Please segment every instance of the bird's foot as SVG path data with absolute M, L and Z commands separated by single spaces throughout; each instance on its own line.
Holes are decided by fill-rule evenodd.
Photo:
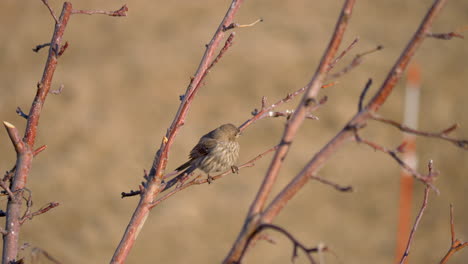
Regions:
M 234 166 L 231 166 L 232 173 L 239 174 L 239 168 L 237 166 L 233 165 Z
M 213 182 L 214 178 L 212 176 L 208 175 L 207 176 L 207 180 L 208 184 L 211 184 Z

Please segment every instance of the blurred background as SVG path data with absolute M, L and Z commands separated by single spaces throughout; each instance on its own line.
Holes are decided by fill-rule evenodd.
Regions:
M 35 210 L 51 201 L 61 202 L 59 207 L 26 223 L 22 228 L 21 241 L 41 248 L 64 263 L 105 263 L 110 260 L 138 201 L 137 197 L 121 199 L 120 192 L 138 188 L 144 169 L 149 169 L 157 149 L 179 106 L 179 95 L 183 94 L 213 33 L 227 10 L 230 1 L 126 1 L 83 0 L 73 2 L 75 9 L 117 10 L 126 2 L 129 8 L 128 18 L 76 15 L 70 19 L 64 38 L 71 45 L 60 59 L 52 88 L 65 87 L 61 95 L 49 95 L 41 118 L 36 146 L 45 144 L 49 147 L 35 159 L 28 184 L 33 193 Z M 221 124 L 231 122 L 239 125 L 249 118 L 252 110 L 259 107 L 262 95 L 273 102 L 305 85 L 311 78 L 329 40 L 343 1 L 277 1 L 257 0 L 243 3 L 235 21 L 244 25 L 262 17 L 265 21 L 252 28 L 237 29 L 234 45 L 207 77 L 172 148 L 168 171 L 181 164 L 200 136 Z M 339 150 L 320 172 L 321 177 L 356 188 L 354 193 L 342 193 L 317 182 L 309 182 L 280 214 L 275 223 L 287 229 L 303 243 L 311 246 L 323 243 L 332 249 L 333 254 L 325 254 L 326 263 L 394 263 L 400 167 L 388 156 L 351 141 Z M 153 210 L 130 255 L 127 263 L 219 263 L 228 252 L 238 233 L 271 159 L 270 155 L 256 162 L 256 167 L 241 170 L 240 175 L 230 175 L 210 185 L 196 186 L 179 193 Z M 375 79 L 367 98 L 376 91 L 432 3 L 428 0 L 362 1 L 356 4 L 342 48 L 359 35 L 360 42 L 335 68 L 342 69 L 357 54 L 383 44 L 384 50 L 365 57 L 363 64 L 338 80 L 339 84 L 321 91 L 330 99 L 316 114 L 321 120 L 307 120 L 298 134 L 275 186 L 275 193 L 293 178 L 320 148 L 335 135 L 356 112 L 359 95 L 368 78 Z M 53 31 L 53 20 L 41 1 L 22 1 L 4 0 L 0 5 L 0 78 L 1 82 L 0 117 L 24 131 L 25 121 L 14 113 L 17 106 L 28 112 L 44 67 L 47 49 L 35 54 L 30 50 L 38 44 L 49 42 Z M 441 195 L 431 194 L 428 206 L 417 232 L 410 256 L 411 263 L 437 263 L 450 247 L 449 204 L 454 204 L 457 237 L 468 241 L 468 153 L 442 140 L 418 138 L 419 171 L 426 172 L 427 161 L 432 159 L 440 175 L 436 183 Z M 422 82 L 420 129 L 439 132 L 457 121 L 462 126 L 452 136 L 468 139 L 467 99 L 468 95 L 468 45 L 461 38 L 448 41 L 427 39 L 413 60 L 421 66 Z M 285 123 L 285 118 L 263 119 L 247 129 L 241 139 L 240 164 L 278 143 Z M 245 263 L 290 263 L 291 243 L 279 234 L 269 232 L 277 243 L 273 245 L 263 241 L 248 253 Z M 468 24 L 468 3 L 464 1 L 450 1 L 433 26 L 433 32 L 450 32 Z M 371 121 L 361 136 L 391 148 L 398 146 L 402 138 L 401 131 Z M 380 112 L 385 117 L 399 121 L 403 120 L 404 84 L 402 79 Z M 15 154 L 5 130 L 0 128 L 0 168 L 5 171 L 14 166 Z M 416 182 L 412 220 L 420 207 L 424 186 Z M 468 249 L 455 254 L 449 263 L 467 263 Z M 62 2 L 51 0 L 51 6 L 60 14 Z M 300 97 L 279 109 L 294 109 Z M 5 208 L 7 197 L 0 197 L 1 209 Z M 296 263 L 308 263 L 302 255 Z M 30 248 L 21 254 L 28 257 Z

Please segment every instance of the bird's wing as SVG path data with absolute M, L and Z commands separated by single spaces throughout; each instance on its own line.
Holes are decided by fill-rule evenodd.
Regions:
M 199 142 L 191 151 L 189 155 L 190 160 L 197 159 L 197 158 L 205 156 L 210 153 L 212 149 L 216 147 L 216 140 L 211 138 L 203 137 L 202 137 Z

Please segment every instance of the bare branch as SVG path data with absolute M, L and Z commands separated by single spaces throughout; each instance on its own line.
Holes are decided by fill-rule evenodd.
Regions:
M 256 25 L 257 23 L 262 22 L 264 21 L 262 20 L 264 19 L 260 18 L 255 21 L 249 24 L 244 24 L 232 23 L 222 29 L 225 31 L 227 31 L 232 29 L 237 28 L 251 27 Z
M 330 72 L 341 59 L 356 45 L 359 40 L 359 37 L 356 37 L 346 49 L 342 51 L 342 53 L 334 60 L 328 65 L 328 69 L 327 72 Z
M 450 32 L 448 33 L 427 33 L 426 36 L 432 38 L 440 39 L 445 40 L 450 40 L 455 37 L 457 38 L 464 39 L 464 36 L 458 33 L 454 32 Z
M 449 133 L 455 130 L 458 126 L 458 124 L 455 124 L 444 130 L 440 132 L 436 133 L 426 132 L 413 129 L 401 123 L 381 117 L 376 114 L 372 114 L 372 119 L 377 121 L 391 125 L 395 127 L 404 132 L 405 132 L 421 136 L 437 138 L 445 140 L 450 142 L 459 147 L 463 149 L 468 150 L 468 140 L 459 139 L 455 139 L 447 136 Z
M 162 141 L 159 149 L 156 153 L 151 169 L 148 174 L 148 179 L 144 187 L 144 192 L 141 196 L 140 201 L 112 258 L 111 263 L 124 263 L 134 243 L 148 216 L 156 197 L 164 187 L 163 181 L 164 175 L 164 171 L 167 166 L 169 151 L 179 130 L 184 123 L 192 102 L 199 89 L 202 85 L 202 82 L 214 60 L 213 60 L 216 49 L 223 38 L 225 33 L 224 28 L 231 24 L 234 16 L 243 2 L 243 0 L 233 0 L 229 7 L 227 12 L 221 23 L 218 27 L 207 47 L 199 66 L 190 82 L 185 94 L 181 99 L 181 103 L 172 123 Z
M 337 190 L 341 192 L 353 192 L 353 187 L 351 186 L 342 186 L 338 184 L 325 179 L 315 175 L 311 176 L 311 178 L 325 184 L 333 187 Z
M 407 164 L 400 158 L 398 157 L 397 152 L 398 151 L 388 149 L 378 144 L 365 139 L 362 139 L 356 132 L 355 136 L 355 140 L 359 143 L 362 143 L 371 147 L 375 150 L 377 150 L 387 154 L 395 160 L 400 166 L 414 177 L 430 187 L 438 194 L 440 193 L 438 189 L 432 184 L 433 178 L 434 177 L 439 173 L 435 172 L 432 174 L 426 176 L 421 174 Z M 397 150 L 402 148 L 400 146 Z
M 403 264 L 405 260 L 409 254 L 410 248 L 412 242 L 420 221 L 426 208 L 428 200 L 430 190 L 429 186 L 426 186 L 424 194 L 423 202 L 415 221 L 415 222 L 411 230 L 407 245 L 403 255 L 399 263 Z
M 298 256 L 298 250 L 302 250 L 306 255 L 310 263 L 316 263 L 311 254 L 313 253 L 317 253 L 329 250 L 326 246 L 322 246 L 310 248 L 301 243 L 289 232 L 283 228 L 276 225 L 270 224 L 260 224 L 254 232 L 250 235 L 246 244 L 250 244 L 255 237 L 262 231 L 265 229 L 272 229 L 285 235 L 293 244 L 293 250 L 291 260 L 293 263 Z M 245 254 L 246 250 L 243 251 L 239 259 L 239 264 Z
M 28 119 L 28 115 L 24 113 L 20 107 L 17 107 L 16 112 L 18 115 L 26 119 L 26 120 Z
M 54 208 L 60 205 L 58 202 L 50 202 L 42 207 L 38 210 L 34 212 L 31 213 L 29 212 L 22 217 L 20 221 L 20 224 L 23 224 L 26 220 L 30 220 L 34 217 L 45 213 Z
M 115 11 L 94 10 L 75 10 L 75 8 L 72 12 L 72 14 L 88 14 L 86 15 L 101 14 L 111 16 L 117 16 L 121 17 L 123 16 L 127 16 L 127 14 L 128 8 L 126 4 L 119 9 Z
M 45 4 L 53 18 L 54 18 L 56 24 L 59 24 L 59 21 L 54 11 L 50 6 L 48 2 L 48 0 L 43 0 L 41 1 Z
M 37 53 L 43 48 L 47 47 L 51 45 L 50 43 L 46 43 L 44 44 L 36 45 L 36 47 L 32 49 L 33 51 Z
M 141 194 L 141 191 L 140 190 L 134 191 L 135 190 L 131 190 L 128 192 L 121 192 L 121 198 L 123 198 L 139 195 Z
M 446 254 L 439 263 L 442 264 L 446 264 L 452 255 L 456 252 L 466 247 L 468 247 L 468 242 L 463 242 L 456 238 L 454 223 L 453 208 L 452 204 L 451 206 L 450 204 L 450 218 L 451 238 L 451 244 L 450 248 Z
M 355 1 L 353 0 L 347 0 L 344 4 L 331 39 L 317 68 L 310 82 L 306 85 L 303 97 L 291 118 L 286 125 L 279 147 L 275 153 L 261 186 L 255 198 L 250 207 L 246 220 L 245 226 L 249 226 L 251 228 L 243 228 L 239 234 L 237 239 L 223 263 L 234 263 L 239 262 L 239 259 L 246 246 L 247 239 L 255 229 L 255 226 L 259 224 L 260 220 L 254 217 L 260 214 L 264 208 L 283 163 L 287 155 L 289 148 L 304 120 L 310 108 L 318 93 L 323 86 L 327 73 L 327 69 L 335 56 L 340 45 L 345 31 L 349 22 Z M 256 120 L 255 117 L 241 125 L 241 130 L 250 123 Z M 262 216 L 262 220 L 271 221 Z M 293 195 L 296 191 L 292 191 L 288 193 Z
M 367 93 L 367 92 L 372 84 L 372 79 L 370 78 L 366 84 L 365 87 L 361 93 L 359 99 L 358 108 L 358 112 L 361 112 L 363 108 L 363 102 L 365 97 Z
M 356 55 L 354 59 L 352 60 L 350 64 L 345 67 L 341 70 L 335 73 L 328 76 L 327 79 L 329 80 L 338 78 L 349 72 L 353 69 L 360 65 L 363 61 L 363 57 L 374 52 L 378 51 L 383 49 L 383 46 L 380 45 L 370 50 Z

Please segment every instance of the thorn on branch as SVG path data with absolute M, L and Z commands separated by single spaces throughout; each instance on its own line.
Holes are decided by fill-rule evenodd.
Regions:
M 7 214 L 5 211 L 1 210 L 0 211 L 0 217 L 5 217 Z
M 363 90 L 360 95 L 359 100 L 358 108 L 358 112 L 361 112 L 363 108 L 363 102 L 366 95 L 369 89 L 372 84 L 372 78 L 369 78 L 369 79 L 366 84 Z
M 232 29 L 237 28 L 251 27 L 256 25 L 257 23 L 262 22 L 264 21 L 262 20 L 264 19 L 260 18 L 259 19 L 249 24 L 243 24 L 243 25 L 236 23 L 232 23 L 227 26 L 223 26 L 223 30 L 224 32 Z
M 69 45 L 68 41 L 66 41 L 65 44 L 60 47 L 58 54 L 59 57 L 62 56 L 65 51 L 68 47 Z
M 20 107 L 17 107 L 16 112 L 18 115 L 26 119 L 26 121 L 29 117 L 28 115 L 24 113 Z
M 128 7 L 125 3 L 119 10 L 113 11 L 94 10 L 74 10 L 73 9 L 72 14 L 88 14 L 86 15 L 101 14 L 111 16 L 115 16 L 122 17 L 127 16 Z
M 47 145 L 43 145 L 40 147 L 35 150 L 34 150 L 33 154 L 34 158 L 36 156 L 47 148 Z
M 129 197 L 139 195 L 142 193 L 141 190 L 136 191 L 132 190 L 129 191 L 131 192 L 122 192 L 121 194 L 121 198 Z
M 51 43 L 46 43 L 44 44 L 36 45 L 36 47 L 32 49 L 34 52 L 38 53 L 41 49 L 51 45 Z

